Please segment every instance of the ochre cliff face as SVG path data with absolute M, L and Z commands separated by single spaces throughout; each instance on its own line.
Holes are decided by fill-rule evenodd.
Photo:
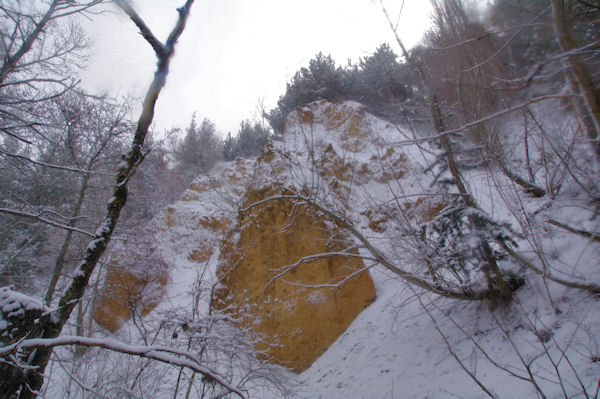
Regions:
M 225 243 L 218 273 L 221 287 L 216 291 L 212 306 L 218 309 L 226 307 L 236 315 L 240 326 L 248 328 L 261 335 L 264 339 L 256 345 L 256 349 L 267 352 L 267 358 L 292 370 L 299 372 L 307 368 L 341 335 L 360 312 L 376 298 L 374 285 L 361 259 L 356 257 L 332 255 L 293 265 L 300 260 L 311 255 L 342 252 L 353 245 L 349 238 L 336 232 L 335 226 L 328 224 L 325 217 L 313 210 L 289 200 L 269 202 L 241 215 Z M 273 189 L 266 188 L 249 192 L 245 202 L 246 206 L 276 194 Z
M 134 314 L 139 317 L 146 316 L 159 304 L 164 294 L 168 278 L 168 266 L 158 257 L 152 256 L 153 250 L 146 248 L 149 252 L 145 254 L 120 252 L 113 254 L 98 301 L 94 310 L 94 319 L 100 325 L 114 332 Z
M 335 104 L 319 101 L 298 110 L 286 120 L 285 145 L 273 144 L 267 146 L 259 158 L 253 160 L 237 158 L 234 162 L 219 164 L 207 175 L 198 177 L 184 193 L 180 201 L 163 211 L 145 231 L 150 239 L 129 242 L 113 256 L 94 314 L 95 320 L 103 327 L 115 331 L 135 312 L 140 315 L 148 314 L 158 303 L 180 265 L 194 269 L 210 264 L 220 283 L 214 294 L 211 306 L 234 314 L 239 326 L 254 332 L 262 339 L 255 346 L 270 360 L 296 371 L 305 370 L 337 339 L 364 308 L 375 299 L 375 287 L 360 257 L 331 254 L 339 251 L 357 255 L 353 240 L 342 228 L 316 209 L 289 199 L 262 201 L 271 196 L 304 190 L 315 181 L 338 211 L 352 215 L 354 226 L 366 229 L 374 235 L 385 234 L 391 221 L 403 218 L 418 224 L 435 217 L 445 205 L 444 196 L 407 195 L 400 205 L 371 207 L 368 203 L 349 202 L 358 190 L 371 185 L 403 184 L 406 177 L 419 172 L 419 167 L 401 150 L 390 147 L 371 130 L 369 115 L 357 104 Z M 314 128 L 318 139 L 309 151 L 303 144 Z M 425 192 L 418 187 L 403 186 L 408 194 Z M 293 180 L 303 172 L 310 175 L 308 182 Z M 303 164 L 299 159 L 310 159 L 310 165 Z M 342 209 L 350 203 L 356 208 Z M 239 210 L 258 203 L 246 211 Z M 157 248 L 167 253 L 165 258 Z
M 155 249 L 164 243 L 157 242 L 156 236 L 178 229 L 187 224 L 191 226 L 191 233 L 205 239 L 195 240 L 193 247 L 188 250 L 178 248 L 177 235 L 170 244 L 179 251 L 186 251 L 185 257 L 199 266 L 208 261 L 215 251 L 215 243 L 220 242 L 213 236 L 222 236 L 230 221 L 230 213 L 210 211 L 198 216 L 187 213 L 170 206 L 165 209 L 151 224 L 143 229 L 139 238 L 129 242 L 112 254 L 106 276 L 94 309 L 94 320 L 101 326 L 113 332 L 117 330 L 135 314 L 139 316 L 145 316 L 155 309 L 164 296 L 169 278 L 169 272 L 174 267 L 172 259 L 165 260 Z M 233 189 L 239 197 L 243 191 L 240 182 L 236 178 L 240 173 L 245 174 L 246 165 L 239 160 L 228 164 L 220 170 L 220 180 L 201 180 L 193 182 L 181 197 L 180 203 L 187 203 L 200 208 L 206 208 L 209 204 L 203 196 L 222 187 L 224 183 L 235 184 L 240 187 Z M 207 239 L 207 232 L 211 239 Z

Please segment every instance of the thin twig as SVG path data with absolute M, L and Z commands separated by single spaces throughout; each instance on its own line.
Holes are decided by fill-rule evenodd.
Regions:
M 563 229 L 567 231 L 590 239 L 596 242 L 600 242 L 600 233 L 593 233 L 583 230 L 575 228 L 571 226 L 565 224 L 553 219 L 550 219 L 545 222 L 553 225 Z
M 89 232 L 72 226 L 67 225 L 47 219 L 41 216 L 41 214 L 37 214 L 6 208 L 0 208 L 0 213 L 9 214 L 15 216 L 28 218 L 33 219 L 52 226 L 66 230 L 75 232 L 83 234 L 90 237 L 94 237 L 94 233 Z

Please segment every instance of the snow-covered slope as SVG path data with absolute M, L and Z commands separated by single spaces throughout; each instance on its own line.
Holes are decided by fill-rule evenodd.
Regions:
M 493 394 L 500 398 L 529 398 L 540 397 L 531 383 L 522 379 L 530 378 L 519 356 L 529 363 L 539 385 L 548 398 L 564 397 L 560 383 L 562 379 L 568 397 L 585 397 L 575 395 L 582 390 L 576 378 L 580 378 L 590 397 L 594 397 L 600 375 L 600 365 L 597 360 L 600 319 L 598 315 L 598 301 L 578 295 L 560 298 L 561 315 L 557 315 L 528 289 L 518 295 L 520 304 L 490 311 L 486 305 L 435 299 L 430 296 L 418 297 L 414 290 L 386 273 L 377 271 L 373 273 L 379 298 L 358 317 L 348 329 L 310 369 L 300 375 L 301 396 L 308 398 L 480 398 L 489 397 L 462 368 L 450 352 L 448 345 L 471 373 Z M 550 349 L 547 354 L 536 330 L 549 332 L 549 341 L 544 344 Z M 568 362 L 558 347 L 568 350 Z M 553 366 L 552 362 L 559 364 L 560 378 Z
M 284 139 L 271 144 L 258 160 L 240 160 L 218 166 L 207 175 L 198 177 L 179 201 L 164 211 L 148 228 L 154 250 L 170 267 L 165 299 L 147 319 L 164 320 L 166 314 L 201 319 L 210 301 L 204 290 L 204 301 L 198 301 L 197 277 L 211 285 L 215 283 L 219 258 L 219 242 L 236 217 L 248 189 L 275 185 L 300 203 L 317 207 L 331 228 L 350 231 L 376 284 L 377 299 L 357 317 L 343 335 L 307 370 L 298 375 L 284 373 L 297 396 L 307 398 L 464 398 L 597 397 L 600 372 L 600 311 L 598 297 L 590 292 L 600 283 L 599 246 L 597 238 L 574 232 L 550 222 L 565 223 L 584 232 L 598 232 L 598 218 L 576 179 L 563 170 L 560 196 L 532 198 L 492 165 L 485 169 L 464 171 L 464 178 L 483 215 L 494 222 L 491 228 L 512 234 L 514 256 L 508 256 L 501 247 L 493 246 L 500 269 L 524 281 L 510 302 L 475 299 L 475 293 L 486 289 L 485 270 L 467 260 L 464 271 L 447 267 L 440 243 L 423 244 L 442 236 L 431 227 L 457 196 L 452 186 L 432 185 L 435 173 L 427 169 L 435 162 L 438 151 L 428 145 L 416 146 L 416 133 L 406 126 L 396 126 L 366 113 L 358 103 L 332 105 L 321 100 L 288 117 Z M 471 244 L 476 250 L 481 240 L 495 238 L 471 228 L 455 247 L 462 250 Z M 254 387 L 250 397 L 278 398 L 282 396 Z M 532 171 L 541 180 L 548 177 L 548 164 Z M 571 288 L 551 279 L 569 283 Z
M 301 396 L 308 398 L 466 398 L 598 397 L 600 383 L 600 300 L 588 291 L 569 288 L 542 278 L 529 270 L 518 269 L 525 278 L 525 285 L 519 289 L 511 303 L 495 306 L 487 302 L 454 300 L 423 292 L 380 266 L 371 271 L 378 293 L 377 300 L 363 312 L 328 351 L 300 376 Z M 587 231 L 598 231 L 598 218 L 583 207 L 576 210 L 584 200 L 568 190 L 577 191 L 567 179 L 567 194 L 553 202 L 545 198 L 530 198 L 500 173 L 475 170 L 465 173 L 465 179 L 480 206 L 496 220 L 509 223 L 517 231 L 520 254 L 535 263 L 535 250 L 543 249 L 549 273 L 566 280 L 597 285 L 600 280 L 600 254 L 598 242 L 555 227 L 545 222 L 550 219 L 564 220 Z M 382 134 L 384 142 L 410 141 L 383 121 L 372 118 L 372 131 Z M 415 146 L 405 146 L 399 149 L 408 153 L 411 160 L 424 166 L 432 160 Z M 418 182 L 401 180 L 401 189 L 392 190 L 411 197 L 410 186 L 423 187 L 427 177 L 414 175 Z M 389 195 L 391 190 L 369 188 L 378 199 Z M 508 258 L 502 263 L 506 269 L 516 267 Z M 398 251 L 409 250 L 400 243 Z M 532 233 L 526 236 L 525 223 Z

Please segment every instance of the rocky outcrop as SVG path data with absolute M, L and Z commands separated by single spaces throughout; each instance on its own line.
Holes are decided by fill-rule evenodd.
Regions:
M 164 295 L 168 278 L 169 265 L 165 262 L 155 253 L 155 249 L 147 243 L 143 246 L 139 243 L 113 253 L 107 272 L 101 294 L 94 310 L 94 318 L 97 323 L 113 332 L 119 329 L 122 324 L 127 321 L 134 315 L 140 317 L 146 316 L 159 304 Z
M 213 306 L 218 309 L 227 309 L 235 314 L 239 325 L 253 330 L 264 339 L 257 344 L 257 349 L 265 353 L 268 358 L 297 372 L 307 368 L 341 335 L 358 314 L 376 297 L 374 285 L 361 259 L 340 253 L 358 254 L 352 241 L 327 221 L 323 214 L 289 199 L 270 202 L 240 215 L 235 228 L 231 230 L 221 251 L 222 257 L 218 273 L 221 285 L 214 295 Z M 269 187 L 247 193 L 244 206 L 256 203 L 276 194 L 276 189 Z
M 397 137 L 398 129 L 368 114 L 356 103 L 332 104 L 325 101 L 317 101 L 291 114 L 287 119 L 283 142 L 275 142 L 266 146 L 259 158 L 250 160 L 241 159 L 218 165 L 207 175 L 198 177 L 183 194 L 181 200 L 166 209 L 146 229 L 145 234 L 152 238 L 142 242 L 131 242 L 115 251 L 95 314 L 96 321 L 113 332 L 135 312 L 140 315 L 147 314 L 157 305 L 165 290 L 169 291 L 169 300 L 190 288 L 189 276 L 203 266 L 218 283 L 210 304 L 213 309 L 227 311 L 240 327 L 253 332 L 257 338 L 256 349 L 270 360 L 296 371 L 305 370 L 338 338 L 355 318 L 375 297 L 375 287 L 348 230 L 300 198 L 306 196 L 338 215 L 347 215 L 346 221 L 368 236 L 386 235 L 400 219 L 417 225 L 433 218 L 444 205 L 443 195 L 421 196 L 430 181 L 422 178 L 422 168 L 413 160 L 418 156 L 388 145 Z M 401 187 L 403 198 L 390 194 L 390 186 Z

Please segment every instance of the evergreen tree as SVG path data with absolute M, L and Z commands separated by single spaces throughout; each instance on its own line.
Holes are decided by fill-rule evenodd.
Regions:
M 277 107 L 269 112 L 266 116 L 275 132 L 281 133 L 283 130 L 285 119 L 288 113 L 297 107 L 305 105 L 319 98 L 326 99 L 330 101 L 336 101 L 344 98 L 344 71 L 341 67 L 336 67 L 335 62 L 330 55 L 326 56 L 319 52 L 314 59 L 310 60 L 308 68 L 304 67 L 298 71 L 287 85 L 285 93 L 278 100 Z
M 404 82 L 408 80 L 408 69 L 397 61 L 397 56 L 387 43 L 385 43 L 378 47 L 373 55 L 361 59 L 358 68 L 355 69 L 356 79 L 355 85 L 351 89 L 351 97 L 359 102 L 377 107 L 384 107 L 386 103 L 392 103 L 404 101 L 409 95 L 409 90 Z
M 216 129 L 214 123 L 206 118 L 202 122 L 198 134 L 200 149 L 198 153 L 198 164 L 203 171 L 207 171 L 213 167 L 215 163 L 221 159 L 220 142 L 216 135 Z
M 397 105 L 411 96 L 412 92 L 407 84 L 410 80 L 410 69 L 398 62 L 397 57 L 388 44 L 382 44 L 373 55 L 361 59 L 358 65 L 349 64 L 345 69 L 337 66 L 332 58 L 319 53 L 309 62 L 309 66 L 300 69 L 287 85 L 285 93 L 278 100 L 277 107 L 268 112 L 265 116 L 276 134 L 282 133 L 287 113 L 318 99 L 325 99 L 331 102 L 346 100 L 354 100 L 368 106 L 371 111 L 386 116 L 393 116 L 389 109 L 396 111 Z
M 237 139 L 232 136 L 231 132 L 228 132 L 227 137 L 223 142 L 222 147 L 222 154 L 225 161 L 230 161 L 234 159 L 235 159 L 235 150 L 236 140 Z
M 261 151 L 268 139 L 270 134 L 269 130 L 263 127 L 260 123 L 256 122 L 253 125 L 249 120 L 245 120 L 240 123 L 240 128 L 235 138 L 229 132 L 227 137 L 223 143 L 222 152 L 225 160 L 230 161 L 238 157 L 242 157 L 247 158 L 259 155 Z
M 200 150 L 200 143 L 197 125 L 196 124 L 196 117 L 194 113 L 186 132 L 185 136 L 179 147 L 178 160 L 178 165 L 180 169 L 184 169 L 190 166 L 195 164 L 197 154 Z
M 241 122 L 236 145 L 236 152 L 238 156 L 247 157 L 255 156 L 259 154 L 267 140 L 268 136 L 268 131 L 265 131 L 260 124 L 256 123 L 253 125 L 247 120 Z
M 177 163 L 179 168 L 194 174 L 210 170 L 221 158 L 221 152 L 219 140 L 216 135 L 216 129 L 214 123 L 205 117 L 198 128 L 194 114 L 186 131 L 185 136 L 179 147 L 179 151 Z

